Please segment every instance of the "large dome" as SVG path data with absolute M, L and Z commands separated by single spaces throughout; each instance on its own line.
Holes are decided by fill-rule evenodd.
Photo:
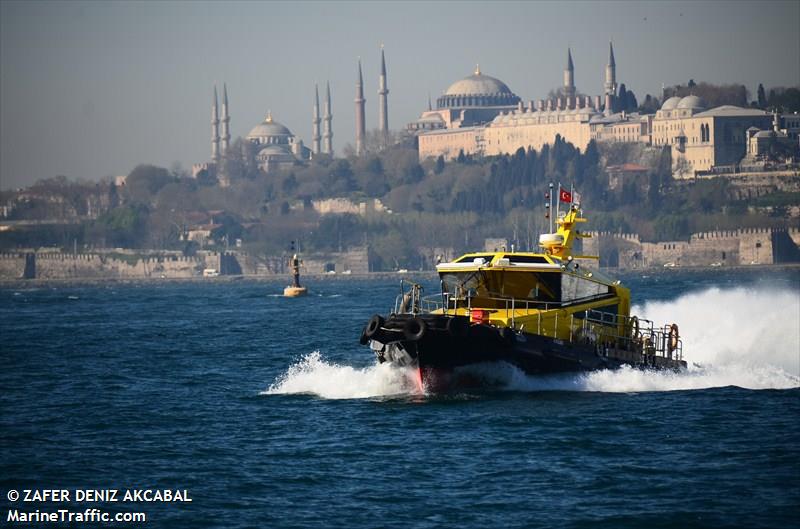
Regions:
M 487 95 L 514 94 L 505 83 L 493 77 L 483 74 L 477 69 L 476 73 L 453 83 L 444 94 L 449 95 Z
M 292 135 L 291 131 L 284 125 L 272 119 L 271 113 L 267 115 L 264 121 L 252 129 L 246 138 L 260 143 L 288 143 L 289 139 Z
M 662 105 L 661 110 L 671 110 L 675 109 L 678 104 L 681 100 L 681 98 L 677 96 L 673 96 L 666 100 Z
M 505 83 L 493 77 L 481 73 L 478 67 L 474 74 L 453 83 L 437 101 L 437 108 L 487 107 L 496 106 L 512 106 L 517 104 L 520 100 Z

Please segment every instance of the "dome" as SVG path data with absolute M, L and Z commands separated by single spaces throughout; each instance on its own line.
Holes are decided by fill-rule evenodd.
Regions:
M 249 139 L 255 139 L 273 137 L 279 137 L 286 142 L 288 142 L 288 137 L 292 136 L 291 131 L 284 125 L 272 119 L 271 113 L 268 114 L 264 121 L 251 130 L 247 137 Z
M 477 108 L 504 107 L 517 106 L 520 101 L 519 97 L 514 94 L 505 83 L 495 78 L 481 73 L 478 67 L 473 74 L 452 84 L 443 95 L 437 98 L 437 109 L 454 109 Z
M 503 94 L 512 95 L 513 93 L 505 83 L 493 77 L 481 73 L 479 69 L 474 74 L 458 81 L 452 84 L 445 93 L 445 95 L 456 95 L 460 96 L 467 95 L 496 95 Z
M 285 155 L 287 154 L 291 155 L 288 150 L 284 147 L 279 145 L 271 145 L 259 150 L 258 155 L 261 156 Z
M 675 108 L 682 109 L 689 109 L 700 110 L 705 109 L 705 104 L 701 98 L 697 96 L 693 95 L 689 95 L 680 100 L 680 101 Z
M 672 110 L 676 108 L 678 104 L 682 99 L 676 96 L 673 96 L 665 101 L 662 105 L 661 110 Z

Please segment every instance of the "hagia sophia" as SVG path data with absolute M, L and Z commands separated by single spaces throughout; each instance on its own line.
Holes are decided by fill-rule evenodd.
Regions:
M 592 140 L 606 142 L 632 142 L 655 146 L 671 146 L 675 177 L 693 177 L 716 167 L 737 164 L 744 156 L 754 157 L 765 150 L 766 137 L 797 144 L 798 116 L 783 116 L 787 130 L 780 129 L 778 116 L 759 109 L 725 105 L 710 109 L 701 98 L 694 95 L 666 99 L 654 115 L 620 110 L 614 51 L 611 42 L 601 95 L 580 95 L 575 84 L 575 71 L 571 49 L 567 53 L 567 61 L 558 97 L 525 102 L 502 81 L 484 73 L 477 66 L 473 74 L 455 82 L 438 98 L 434 109 L 429 99 L 427 110 L 405 127 L 406 133 L 416 136 L 420 160 L 440 156 L 451 161 L 460 155 L 485 156 L 515 153 L 519 148 L 539 150 L 556 139 L 556 134 L 583 151 Z M 319 92 L 316 88 L 312 119 L 312 143 L 310 149 L 284 125 L 273 119 L 271 113 L 245 137 L 255 148 L 257 164 L 266 173 L 306 161 L 320 153 L 333 154 L 331 96 L 328 84 L 323 114 L 320 118 Z M 218 112 L 216 87 L 212 104 L 212 162 L 193 165 L 193 175 L 205 170 L 215 174 L 217 165 L 228 149 L 230 140 L 227 89 L 224 85 L 221 119 Z M 355 154 L 365 153 L 365 105 L 363 76 L 359 60 L 355 96 Z M 388 134 L 388 90 L 385 55 L 382 47 L 378 94 L 378 132 Z M 226 185 L 225 179 L 218 175 L 221 184 Z

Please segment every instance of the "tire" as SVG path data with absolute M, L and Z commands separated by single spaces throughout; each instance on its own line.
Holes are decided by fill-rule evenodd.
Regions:
M 422 339 L 426 333 L 427 329 L 427 325 L 425 321 L 416 317 L 406 322 L 403 330 L 405 339 L 408 341 L 417 341 Z
M 515 339 L 513 330 L 507 327 L 503 327 L 499 332 L 499 334 L 501 341 L 505 346 L 510 346 L 514 344 Z
M 469 332 L 469 325 L 465 318 L 455 317 L 448 319 L 446 325 L 446 329 L 449 334 L 454 337 L 464 337 L 468 336 Z
M 365 345 L 368 343 L 369 339 L 366 335 L 366 325 L 362 330 L 359 340 L 360 345 Z
M 370 319 L 364 331 L 364 336 L 369 339 L 373 338 L 380 329 L 384 325 L 385 321 L 379 314 L 374 314 Z

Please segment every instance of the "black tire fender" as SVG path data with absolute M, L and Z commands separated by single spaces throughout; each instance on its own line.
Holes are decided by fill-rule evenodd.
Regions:
M 423 338 L 426 333 L 428 327 L 425 321 L 420 318 L 416 317 L 409 320 L 405 323 L 403 330 L 405 339 L 409 341 L 417 341 Z
M 362 330 L 359 340 L 360 345 L 365 345 L 368 343 L 369 339 L 366 335 L 366 327 L 367 329 L 366 325 Z
M 446 329 L 449 334 L 454 337 L 467 337 L 469 333 L 469 325 L 465 318 L 453 317 L 447 320 Z
M 499 335 L 501 340 L 504 345 L 509 346 L 513 345 L 515 339 L 514 332 L 510 327 L 504 327 L 499 330 Z
M 383 326 L 385 322 L 384 318 L 377 314 L 374 314 L 370 319 L 365 328 L 364 332 L 364 336 L 369 339 L 373 338 L 375 335 Z

